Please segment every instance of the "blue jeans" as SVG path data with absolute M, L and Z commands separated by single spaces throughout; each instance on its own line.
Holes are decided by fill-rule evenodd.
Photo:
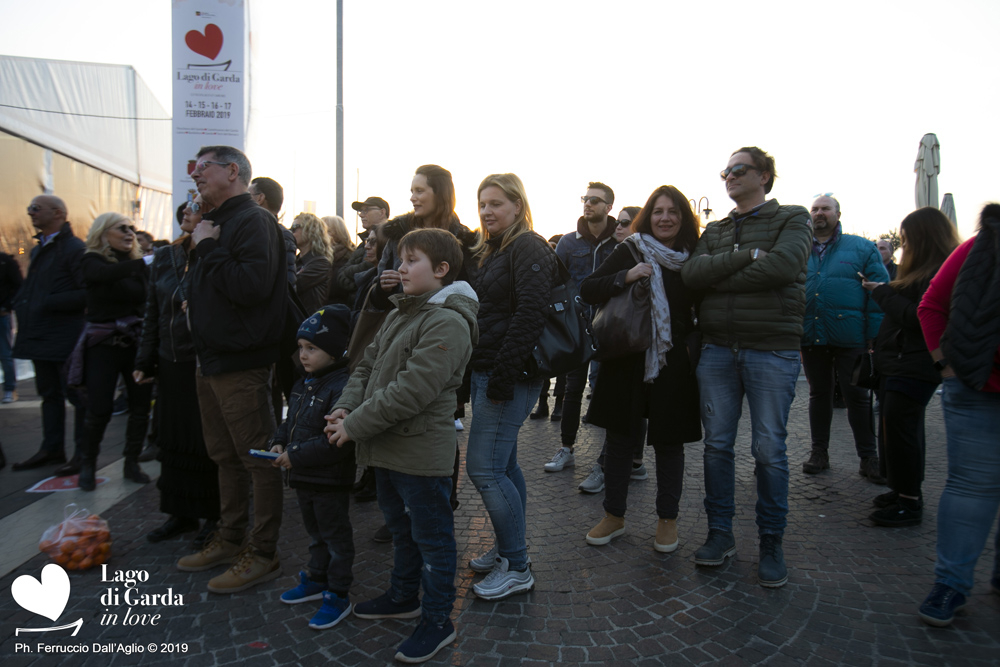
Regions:
M 512 570 L 523 570 L 527 563 L 525 518 L 526 514 L 526 487 L 524 477 L 517 461 L 517 434 L 538 398 L 542 380 L 515 383 L 513 399 L 495 405 L 487 396 L 487 387 L 490 377 L 489 373 L 474 371 L 472 377 L 472 421 L 469 431 L 467 453 L 467 473 L 481 496 L 494 527 L 499 554 L 508 560 Z
M 1000 508 L 1000 394 L 977 391 L 970 388 L 956 378 L 944 378 L 942 404 L 947 438 L 948 472 L 946 486 L 941 496 L 938 512 L 937 560 L 935 568 L 935 581 L 946 585 L 967 596 L 971 593 L 975 566 Z M 994 574 L 1000 574 L 1000 535 L 998 537 Z
M 376 467 L 374 471 L 377 489 L 378 503 L 393 538 L 394 564 L 390 579 L 390 597 L 398 603 L 415 598 L 423 586 L 422 615 L 424 619 L 439 625 L 450 617 L 456 596 L 455 581 L 457 565 L 457 553 L 454 535 L 454 517 L 450 502 L 451 477 L 423 477 Z
M 704 461 L 706 496 L 704 503 L 710 529 L 732 532 L 735 484 L 734 447 L 744 394 L 750 407 L 752 436 L 751 451 L 756 461 L 757 487 L 756 521 L 760 534 L 784 534 L 788 508 L 788 466 L 786 452 L 786 425 L 799 371 L 800 362 L 798 350 L 770 351 L 736 349 L 709 344 L 703 346 L 697 374 L 700 391 L 702 421 L 704 428 Z
M 10 315 L 2 315 L 0 318 L 0 366 L 4 374 L 3 391 L 14 391 L 16 388 L 16 372 L 12 352 L 13 337 L 11 319 Z

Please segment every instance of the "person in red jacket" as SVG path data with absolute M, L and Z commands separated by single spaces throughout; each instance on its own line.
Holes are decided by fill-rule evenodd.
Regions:
M 938 509 L 937 561 L 935 568 L 935 585 L 918 610 L 920 618 L 931 626 L 948 626 L 971 592 L 976 562 L 984 547 L 1000 507 L 1000 204 L 990 204 L 982 211 L 978 235 L 960 245 L 942 265 L 917 309 L 927 346 L 943 381 L 942 401 L 948 448 L 948 476 Z M 1000 536 L 998 532 L 991 589 L 1000 595 Z

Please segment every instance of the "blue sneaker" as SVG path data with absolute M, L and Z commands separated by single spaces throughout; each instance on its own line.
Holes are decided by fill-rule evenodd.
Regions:
M 926 623 L 935 627 L 946 627 L 951 624 L 956 613 L 963 609 L 966 603 L 966 596 L 944 584 L 936 583 L 930 593 L 919 608 L 918 615 Z
M 418 597 L 414 596 L 411 600 L 400 603 L 393 601 L 388 591 L 377 598 L 354 606 L 354 616 L 365 619 L 376 619 L 393 618 L 404 619 L 415 618 L 421 615 L 421 606 Z
M 457 639 L 457 634 L 450 619 L 446 619 L 443 624 L 439 625 L 422 618 L 419 624 L 411 637 L 403 642 L 394 656 L 396 660 L 406 663 L 422 663 L 434 657 L 438 651 Z
M 280 596 L 280 600 L 287 604 L 296 604 L 323 599 L 323 594 L 327 591 L 327 587 L 326 583 L 315 582 L 309 579 L 306 572 L 300 570 L 300 584 L 296 587 L 287 591 Z
M 352 607 L 347 597 L 340 597 L 336 594 L 329 591 L 322 593 L 323 602 L 320 609 L 309 622 L 309 627 L 318 630 L 326 629 L 334 626 L 350 614 Z

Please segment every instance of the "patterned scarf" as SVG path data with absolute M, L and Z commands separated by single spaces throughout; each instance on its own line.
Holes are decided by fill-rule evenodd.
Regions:
M 641 253 L 644 261 L 652 265 L 654 274 L 650 277 L 651 291 L 652 345 L 646 350 L 644 382 L 652 383 L 659 374 L 660 368 L 666 365 L 666 355 L 673 347 L 670 308 L 665 291 L 662 269 L 678 272 L 690 255 L 685 251 L 676 251 L 668 248 L 649 234 L 635 233 L 625 241 L 632 240 Z

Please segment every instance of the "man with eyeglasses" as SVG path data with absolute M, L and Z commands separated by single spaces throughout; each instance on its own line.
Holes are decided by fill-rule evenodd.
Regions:
M 882 312 L 861 284 L 862 278 L 872 282 L 888 282 L 889 278 L 876 245 L 863 237 L 842 233 L 840 203 L 829 194 L 817 196 L 811 208 L 813 238 L 806 283 L 806 308 L 801 353 L 803 369 L 809 384 L 809 416 L 812 444 L 810 457 L 802 466 L 804 474 L 816 474 L 829 468 L 829 446 L 834 397 L 834 383 L 838 383 L 844 398 L 860 464 L 859 473 L 873 483 L 886 484 L 879 470 L 878 450 L 869 410 L 869 390 L 851 385 L 850 381 L 855 363 L 871 346 L 882 320 Z
M 705 504 L 709 533 L 705 544 L 695 552 L 695 564 L 716 567 L 737 552 L 732 523 L 735 512 L 735 439 L 745 396 L 751 412 L 751 451 L 756 461 L 757 523 L 760 538 L 758 582 L 769 589 L 782 586 L 788 581 L 782 546 L 788 508 L 788 467 L 785 442 L 787 421 L 799 372 L 805 298 L 806 265 L 812 240 L 808 211 L 802 206 L 780 206 L 776 199 L 766 199 L 776 177 L 774 159 L 758 147 L 743 147 L 734 152 L 720 176 L 736 206 L 726 218 L 708 225 L 681 271 L 687 287 L 704 292 L 699 318 L 704 345 L 697 368 L 704 433 Z
M 589 182 L 586 194 L 581 197 L 583 204 L 583 215 L 578 219 L 576 232 L 563 235 L 556 247 L 556 253 L 568 269 L 572 285 L 578 292 L 582 281 L 595 271 L 611 253 L 617 243 L 614 234 L 617 224 L 615 218 L 609 215 L 614 199 L 614 193 L 610 187 L 600 182 Z M 544 467 L 545 472 L 557 472 L 575 464 L 574 446 L 579 428 L 583 393 L 588 379 L 589 366 L 583 366 L 566 374 L 565 388 L 560 425 L 562 446 Z
M 40 451 L 25 461 L 13 464 L 13 470 L 29 470 L 52 464 L 66 464 L 56 470 L 56 475 L 72 475 L 79 472 L 79 444 L 82 438 L 85 409 L 76 391 L 67 389 L 64 365 L 75 345 L 84 326 L 86 297 L 80 263 L 85 251 L 85 242 L 74 236 L 67 218 L 67 206 L 58 196 L 42 195 L 33 199 L 27 211 L 37 232 L 38 244 L 31 252 L 27 276 L 13 303 L 18 323 L 18 332 L 13 351 L 13 357 L 31 360 L 34 366 L 36 391 L 41 398 L 43 440 Z M 77 452 L 68 464 L 65 454 L 65 404 L 67 397 L 74 408 L 74 438 Z
M 352 293 L 357 291 L 358 287 L 356 280 L 357 274 L 367 272 L 372 266 L 365 261 L 365 243 L 370 235 L 369 231 L 373 226 L 387 222 L 389 215 L 389 205 L 383 198 L 372 196 L 361 202 L 356 201 L 351 204 L 352 209 L 358 212 L 363 231 L 357 235 L 361 241 L 353 252 L 347 263 L 334 278 L 340 291 Z
M 271 366 L 277 361 L 285 321 L 288 289 L 284 247 L 275 216 L 254 202 L 250 194 L 251 166 L 245 154 L 230 146 L 202 147 L 192 176 L 206 206 L 211 208 L 191 234 L 194 257 L 188 301 L 188 315 L 198 363 L 197 388 L 207 453 L 219 467 L 221 514 L 215 536 L 200 552 L 180 558 L 176 566 L 183 571 L 204 571 L 220 564 L 232 565 L 228 571 L 208 581 L 208 591 L 216 593 L 236 592 L 280 576 L 277 542 L 281 519 L 283 493 L 280 472 L 267 460 L 252 457 L 248 451 L 265 449 L 276 428 L 270 404 Z M 250 487 L 253 494 L 253 524 L 247 540 Z

